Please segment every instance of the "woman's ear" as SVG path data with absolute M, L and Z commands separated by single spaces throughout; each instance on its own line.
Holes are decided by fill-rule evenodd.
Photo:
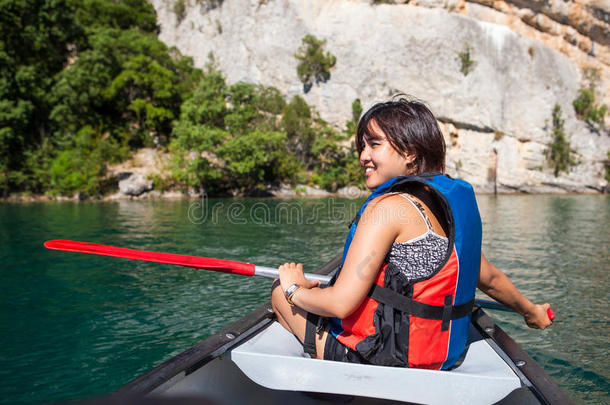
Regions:
M 405 156 L 406 161 L 407 165 L 407 166 L 411 166 L 415 161 L 416 160 L 416 156 L 415 153 L 407 153 Z
M 407 153 L 405 156 L 406 163 L 406 167 L 409 174 L 413 174 L 417 173 L 418 169 L 417 159 L 416 158 L 416 154 L 414 153 Z

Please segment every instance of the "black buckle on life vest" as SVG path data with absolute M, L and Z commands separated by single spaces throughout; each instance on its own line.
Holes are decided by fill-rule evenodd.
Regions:
M 441 331 L 444 331 L 449 329 L 450 322 L 451 320 L 453 297 L 452 295 L 448 295 L 446 296 L 445 296 L 443 309 L 442 318 Z
M 449 330 L 450 321 L 463 317 L 471 313 L 474 303 L 474 299 L 462 304 L 454 306 L 452 304 L 453 296 L 449 295 L 445 297 L 443 306 L 438 306 L 421 303 L 385 287 L 373 285 L 368 295 L 377 301 L 400 311 L 420 318 L 436 320 L 442 320 L 441 331 Z

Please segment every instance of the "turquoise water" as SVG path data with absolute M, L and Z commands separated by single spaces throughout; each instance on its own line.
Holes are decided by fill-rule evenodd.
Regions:
M 329 199 L 276 200 L 208 200 L 204 206 L 194 201 L 152 202 L 0 204 L 0 403 L 34 403 L 78 399 L 110 392 L 173 355 L 179 353 L 267 300 L 270 281 L 157 264 L 46 250 L 41 245 L 47 239 L 73 239 L 141 249 L 241 260 L 271 266 L 290 260 L 306 262 L 306 270 L 313 270 L 340 252 L 346 232 L 346 224 L 361 200 Z M 610 198 L 606 196 L 479 196 L 478 200 L 484 221 L 484 249 L 489 259 L 508 273 L 519 288 L 535 301 L 550 301 L 558 317 L 553 327 L 544 331 L 529 330 L 518 316 L 505 313 L 492 313 L 499 324 L 527 350 L 577 403 L 610 403 L 608 315 L 610 255 Z

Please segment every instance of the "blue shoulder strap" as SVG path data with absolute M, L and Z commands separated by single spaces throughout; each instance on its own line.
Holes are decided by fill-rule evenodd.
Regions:
M 359 220 L 366 207 L 372 200 L 381 195 L 387 193 L 398 183 L 402 183 L 414 180 L 421 182 L 429 181 L 439 176 L 445 177 L 439 173 L 433 172 L 428 173 L 424 173 L 417 176 L 400 176 L 392 178 L 388 180 L 376 188 L 373 192 L 366 200 L 361 207 L 354 219 L 350 225 L 350 229 L 347 237 L 345 243 L 342 258 L 341 266 L 343 266 L 348 251 L 356 231 Z

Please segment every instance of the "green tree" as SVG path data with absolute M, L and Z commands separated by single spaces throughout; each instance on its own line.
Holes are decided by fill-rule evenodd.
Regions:
M 181 100 L 180 94 L 174 85 L 177 78 L 174 72 L 161 64 L 146 54 L 139 54 L 131 57 L 123 63 L 122 70 L 102 93 L 104 98 L 113 100 L 113 104 L 118 106 L 123 113 L 123 118 L 131 122 L 133 130 L 136 134 L 141 134 L 144 139 L 151 135 L 157 139 L 166 137 L 171 132 L 171 122 L 176 118 L 174 112 L 178 110 Z M 156 143 L 164 143 L 165 140 Z
M 265 113 L 272 115 L 277 115 L 281 114 L 286 104 L 284 99 L 278 89 L 273 87 L 266 87 L 262 85 L 258 87 L 258 91 L 260 95 L 259 104 L 260 109 Z
M 286 153 L 286 135 L 280 132 L 264 132 L 256 130 L 245 134 L 232 137 L 218 149 L 219 156 L 226 161 L 229 180 L 233 186 L 250 188 L 267 182 L 288 179 L 292 178 L 298 171 L 299 167 L 296 160 Z
M 173 179 L 186 188 L 195 187 L 214 193 L 223 191 L 226 187 L 224 169 L 225 163 L 216 156 L 216 150 L 230 135 L 226 128 L 225 119 L 229 111 L 226 100 L 227 86 L 224 78 L 217 68 L 211 55 L 205 70 L 190 97 L 182 103 L 179 121 L 175 121 L 172 136 L 172 140 L 169 149 L 172 155 L 171 166 Z
M 571 148 L 569 140 L 564 128 L 565 121 L 562 117 L 561 107 L 557 104 L 553 107 L 552 116 L 552 138 L 551 143 L 546 152 L 547 158 L 548 161 L 553 168 L 555 177 L 557 177 L 561 171 L 569 172 L 570 167 L 578 163 L 574 157 L 575 151 Z
M 173 140 L 170 146 L 173 156 L 173 176 L 176 181 L 189 187 L 194 186 L 204 188 L 210 192 L 220 192 L 231 187 L 253 187 L 268 181 L 275 181 L 289 178 L 300 169 L 298 162 L 287 150 L 286 134 L 275 130 L 275 117 L 286 105 L 277 89 L 243 83 L 227 86 L 223 77 L 211 59 L 200 82 L 190 98 L 183 103 L 180 118 L 174 125 Z
M 176 182 L 183 185 L 185 189 L 195 187 L 213 193 L 225 190 L 223 166 L 226 165 L 214 153 L 218 147 L 229 137 L 229 133 L 223 129 L 210 127 L 206 125 L 196 124 L 186 121 L 179 121 L 174 129 L 174 137 L 169 149 L 172 157 L 170 163 L 171 175 Z
M 12 188 L 22 189 L 26 187 L 27 169 L 23 167 L 25 153 L 36 148 L 49 136 L 50 129 L 46 118 L 52 106 L 48 96 L 55 75 L 61 71 L 84 38 L 84 34 L 81 28 L 75 21 L 73 8 L 65 0 L 5 0 L 0 5 L 0 84 L 0 170 L 2 174 L 0 182 L 0 192 L 5 194 Z
M 607 105 L 599 105 L 596 101 L 597 86 L 600 79 L 599 69 L 587 68 L 583 71 L 584 80 L 583 85 L 578 91 L 578 96 L 573 102 L 573 106 L 576 113 L 577 117 L 585 121 L 594 129 L 601 129 L 604 124 L 605 117 L 608 111 Z
M 182 100 L 192 92 L 192 82 L 201 75 L 193 68 L 191 59 L 182 57 L 177 50 L 169 49 L 153 35 L 134 29 L 124 30 L 101 28 L 89 36 L 89 49 L 83 52 L 75 62 L 61 73 L 53 90 L 55 107 L 50 117 L 63 134 L 73 133 L 86 124 L 96 128 L 102 133 L 108 133 L 121 143 L 127 143 L 133 147 L 152 143 L 165 144 L 171 131 L 171 122 L 177 117 Z
M 71 0 L 71 3 L 76 11 L 76 19 L 80 26 L 90 31 L 95 31 L 100 28 L 112 28 L 122 30 L 136 28 L 144 32 L 153 33 L 157 34 L 159 30 L 156 19 L 156 11 L 150 2 L 146 0 L 123 0 L 119 1 L 99 0 Z
M 254 187 L 269 181 L 311 181 L 332 189 L 352 178 L 353 151 L 343 145 L 347 139 L 318 117 L 300 96 L 287 103 L 276 88 L 244 83 L 227 85 L 212 56 L 204 70 L 194 69 L 192 59 L 158 41 L 155 9 L 145 0 L 6 0 L 0 7 L 0 22 L 3 35 L 0 41 L 0 193 L 23 190 L 56 194 L 84 193 L 95 196 L 112 186 L 106 175 L 106 165 L 124 159 L 131 149 L 154 144 L 171 152 L 172 176 L 162 182 L 222 192 L 230 187 Z M 324 42 L 307 35 L 300 50 L 304 64 L 303 77 L 311 83 L 328 80 L 336 58 L 323 50 Z M 220 5 L 220 0 L 204 2 L 211 7 Z
M 180 120 L 194 123 L 203 124 L 213 127 L 224 128 L 225 124 L 224 120 L 228 110 L 225 98 L 227 87 L 225 80 L 221 73 L 212 65 L 208 64 L 206 71 L 201 78 L 190 98 L 185 101 L 181 107 L 181 111 Z
M 325 82 L 330 79 L 331 75 L 330 70 L 336 65 L 336 57 L 329 52 L 325 53 L 323 48 L 327 40 L 319 40 L 314 35 L 309 34 L 302 38 L 302 45 L 298 50 L 295 56 L 299 62 L 297 66 L 297 73 L 300 80 L 303 84 L 306 93 L 316 83 Z
M 310 167 L 312 162 L 311 147 L 315 139 L 315 133 L 312 128 L 312 112 L 305 100 L 298 95 L 293 97 L 291 101 L 284 108 L 282 116 L 281 125 L 283 130 L 287 135 L 288 143 L 288 147 L 301 161 L 305 163 L 306 167 Z
M 159 143 L 165 143 L 171 131 L 171 122 L 177 118 L 181 104 L 190 94 L 201 73 L 192 66 L 192 59 L 183 57 L 174 49 L 169 49 L 156 38 L 158 30 L 154 8 L 145 0 L 128 0 L 117 2 L 110 0 L 52 0 L 42 1 L 8 0 L 0 5 L 0 23 L 3 34 L 0 46 L 0 192 L 6 193 L 11 190 L 26 190 L 41 192 L 61 184 L 57 181 L 50 182 L 48 174 L 52 165 L 56 179 L 66 164 L 55 163 L 55 158 L 65 161 L 73 148 L 93 149 L 88 143 L 77 141 L 80 133 L 94 131 L 96 139 L 103 139 L 102 144 L 124 145 L 128 143 L 135 147 L 150 142 L 152 136 Z M 122 147 L 107 149 L 118 153 Z M 104 171 L 89 171 L 94 176 Z M 62 190 L 70 189 L 61 185 Z
M 352 119 L 346 122 L 346 127 L 344 132 L 347 137 L 351 137 L 356 133 L 358 124 L 363 111 L 360 99 L 355 99 L 352 103 L 351 107 L 352 109 Z
M 176 16 L 177 21 L 176 25 L 179 25 L 185 17 L 186 13 L 186 7 L 185 0 L 175 0 L 173 6 L 173 11 Z
M 363 185 L 363 173 L 359 163 L 358 155 L 351 142 L 346 142 L 354 133 L 349 133 L 344 136 L 331 127 L 323 121 L 318 120 L 316 132 L 317 136 L 312 146 L 311 152 L 312 156 L 315 156 L 313 183 L 331 191 L 335 191 L 339 188 L 349 184 L 356 185 Z M 353 125 L 352 120 L 347 123 Z
M 52 192 L 66 195 L 70 195 L 79 191 L 92 196 L 103 193 L 109 185 L 109 181 L 105 177 L 107 164 L 117 160 L 120 155 L 120 146 L 112 139 L 99 136 L 97 131 L 89 127 L 83 127 L 72 140 L 73 144 L 61 151 L 52 161 L 49 168 L 49 179 Z
M 363 111 L 362 105 L 360 99 L 355 99 L 352 103 L 352 119 L 353 123 L 357 125 L 359 121 Z
M 246 132 L 254 127 L 261 117 L 259 109 L 259 95 L 256 86 L 249 83 L 239 82 L 229 87 L 226 96 L 226 100 L 231 106 L 230 111 L 225 118 L 226 125 L 231 133 Z

